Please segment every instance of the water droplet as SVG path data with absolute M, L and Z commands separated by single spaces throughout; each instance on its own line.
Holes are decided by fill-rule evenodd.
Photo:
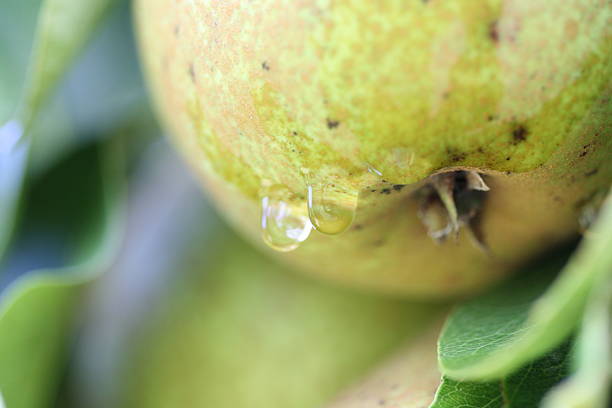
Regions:
M 285 252 L 291 251 L 295 249 L 304 241 L 308 238 L 312 229 L 312 225 L 308 216 L 308 209 L 303 201 L 292 199 L 292 194 L 285 186 L 279 185 L 274 185 L 266 189 L 262 199 L 262 216 L 261 220 L 262 236 L 265 243 L 272 248 L 278 251 Z
M 346 230 L 352 223 L 354 219 L 358 202 L 358 191 L 340 185 L 336 183 L 328 183 L 324 184 L 314 184 L 308 186 L 308 210 L 311 222 L 316 229 L 320 232 L 331 235 L 338 234 Z

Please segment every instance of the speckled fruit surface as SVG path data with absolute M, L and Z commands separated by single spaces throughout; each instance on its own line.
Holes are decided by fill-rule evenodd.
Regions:
M 328 236 L 315 231 L 296 251 L 277 255 L 284 261 L 325 278 L 357 286 L 417 296 L 448 296 L 470 293 L 500 279 L 517 264 L 576 233 L 581 209 L 612 180 L 611 82 L 612 74 L 612 6 L 606 0 L 453 0 L 225 1 L 137 0 L 136 5 L 137 24 L 144 65 L 158 109 L 174 141 L 202 179 L 221 210 L 236 227 L 260 243 L 262 189 L 270 185 L 286 187 L 285 201 L 306 206 L 309 185 L 317 192 L 332 184 L 359 195 L 353 226 L 340 235 Z M 483 174 L 490 190 L 478 222 L 489 252 L 474 247 L 463 229 L 456 239 L 438 245 L 430 239 L 418 216 L 419 203 L 412 194 L 431 173 L 472 168 Z

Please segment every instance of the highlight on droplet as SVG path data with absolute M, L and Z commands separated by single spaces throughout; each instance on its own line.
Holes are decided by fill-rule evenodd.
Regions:
M 292 199 L 291 193 L 286 186 L 280 185 L 274 185 L 266 190 L 262 196 L 261 203 L 262 208 L 261 223 L 262 236 L 265 243 L 273 249 L 282 252 L 286 252 L 294 250 L 309 237 L 313 227 L 309 218 L 307 208 L 304 202 L 298 199 Z

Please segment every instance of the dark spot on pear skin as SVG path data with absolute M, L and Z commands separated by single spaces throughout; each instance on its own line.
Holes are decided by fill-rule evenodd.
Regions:
M 381 188 L 381 194 L 385 194 L 387 195 L 391 193 L 391 189 L 387 188 L 383 188 L 382 190 Z
M 371 244 L 375 247 L 379 247 L 383 245 L 384 245 L 385 241 L 384 239 L 380 239 L 375 241 Z
M 590 171 L 585 174 L 585 177 L 590 177 L 598 173 L 599 169 L 597 168 L 594 169 Z
M 268 63 L 266 62 L 268 61 L 263 61 L 261 64 L 262 69 L 266 70 L 264 71 L 269 71 L 270 69 L 270 67 Z
M 456 163 L 462 161 L 467 157 L 466 153 L 458 151 L 457 149 L 450 147 L 446 149 L 446 152 L 449 156 L 451 163 Z
M 326 121 L 327 126 L 329 129 L 333 129 L 337 128 L 340 124 L 340 122 L 336 120 L 333 120 L 329 118 L 327 118 Z
M 406 186 L 402 184 L 395 184 L 397 185 L 393 185 L 393 189 L 396 191 L 400 191 Z
M 496 20 L 489 24 L 488 34 L 490 39 L 495 43 L 498 43 L 499 41 L 498 21 Z
M 292 131 L 292 135 L 297 136 L 298 134 L 298 132 L 296 131 Z
M 527 139 L 528 133 L 528 129 L 523 125 L 518 125 L 512 132 L 512 140 L 514 145 L 516 145 L 523 142 Z
M 506 157 L 506 161 L 512 160 L 511 159 L 511 157 Z
M 466 156 L 466 154 L 464 153 L 457 153 L 452 156 L 451 159 L 454 162 L 459 162 L 465 160 Z
M 579 158 L 583 158 L 584 157 L 589 153 L 590 149 L 589 149 L 591 145 L 589 144 L 585 145 L 584 145 L 582 149 L 583 149 L 581 153 L 579 154 Z
M 362 230 L 363 229 L 363 225 L 359 224 L 355 225 L 354 225 L 352 229 L 356 231 Z
M 194 83 L 196 82 L 196 78 L 195 69 L 193 63 L 190 63 L 188 73 L 189 71 L 189 75 L 192 82 Z

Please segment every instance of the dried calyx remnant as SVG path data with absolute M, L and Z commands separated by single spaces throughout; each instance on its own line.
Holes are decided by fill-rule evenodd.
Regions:
M 467 228 L 475 242 L 481 249 L 487 250 L 479 227 L 480 215 L 489 190 L 482 175 L 475 171 L 452 171 L 431 176 L 422 187 L 415 192 L 416 197 L 420 204 L 419 211 L 419 217 L 425 226 L 430 237 L 440 244 L 450 236 L 456 237 L 461 227 Z

